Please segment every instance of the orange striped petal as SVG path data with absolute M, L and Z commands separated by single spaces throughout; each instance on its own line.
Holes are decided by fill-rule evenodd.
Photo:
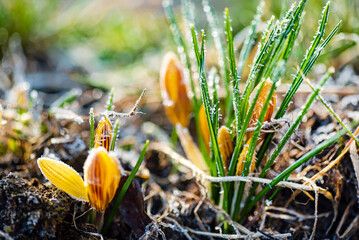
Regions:
M 218 142 L 221 155 L 222 159 L 225 169 L 226 172 L 228 172 L 230 161 L 233 151 L 233 145 L 232 141 L 231 136 L 227 127 L 223 126 L 219 129 L 218 136 Z
M 89 201 L 96 210 L 100 212 L 106 208 L 113 198 L 117 190 L 121 175 L 120 166 L 120 162 L 116 159 L 108 154 L 105 148 L 99 147 L 91 150 L 89 155 L 86 160 L 84 166 L 84 176 L 85 186 L 87 189 L 87 193 Z
M 236 174 L 237 176 L 241 176 L 242 174 L 245 163 L 249 145 L 247 144 L 243 149 L 240 155 L 237 163 Z M 254 172 L 255 166 L 255 153 L 252 158 L 250 168 L 248 174 L 248 175 Z M 250 143 L 250 142 L 251 141 L 247 142 Z
M 182 67 L 179 62 L 175 54 L 170 52 L 165 55 L 161 68 L 160 77 L 160 83 L 162 96 L 167 116 L 173 125 L 181 124 L 183 127 L 187 127 L 189 123 L 191 110 L 191 103 L 189 98 L 187 94 L 187 91 L 184 79 Z
M 263 108 L 263 106 L 268 95 L 273 84 L 271 80 L 267 79 L 265 82 L 258 99 L 256 103 L 248 126 L 250 128 L 257 126 L 256 125 L 260 115 Z M 274 92 L 272 97 L 264 119 L 264 121 L 270 122 L 273 113 L 275 108 L 276 102 L 276 93 Z M 258 90 L 259 86 L 257 86 L 257 87 L 252 93 L 249 102 L 250 105 L 254 97 Z M 253 132 L 249 132 L 246 134 L 248 140 L 253 134 Z M 260 137 L 258 142 L 262 140 L 262 137 Z
M 81 177 L 73 168 L 66 164 L 60 161 L 47 158 L 43 157 L 38 159 L 37 162 L 40 169 L 44 176 L 53 184 L 57 187 L 70 195 L 76 199 L 84 201 L 88 201 L 86 190 L 83 179 Z
M 103 147 L 108 151 L 110 151 L 111 142 L 113 135 L 112 125 L 106 115 L 100 121 L 97 126 L 95 133 L 95 137 L 94 148 Z

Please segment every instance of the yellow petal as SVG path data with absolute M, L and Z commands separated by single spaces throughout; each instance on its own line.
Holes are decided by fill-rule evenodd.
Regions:
M 85 162 L 84 167 L 84 179 L 89 201 L 96 210 L 100 212 L 106 208 L 113 198 L 115 194 L 120 180 L 121 174 L 120 167 L 121 169 L 120 163 L 118 160 L 109 155 L 107 151 L 103 147 L 99 147 L 91 150 L 91 151 Z
M 232 141 L 228 128 L 224 126 L 223 126 L 219 129 L 218 136 L 218 142 L 222 159 L 226 173 L 227 173 L 230 164 L 230 160 L 233 152 L 233 145 Z
M 111 141 L 113 136 L 113 132 L 111 124 L 107 116 L 104 116 L 100 121 L 97 126 L 95 133 L 95 137 L 94 146 L 96 148 L 101 146 L 105 148 L 108 151 L 110 151 Z
M 55 160 L 48 158 L 39 158 L 37 161 L 39 167 L 45 177 L 49 180 L 57 187 L 70 195 L 76 199 L 84 201 L 88 201 L 86 190 L 83 179 L 81 177 L 73 168 L 66 164 L 60 161 Z
M 181 124 L 183 127 L 187 127 L 189 123 L 191 110 L 191 104 L 190 100 L 188 96 L 183 74 L 182 68 L 175 54 L 170 52 L 165 55 L 161 68 L 160 77 L 160 83 L 163 101 L 165 108 L 167 116 L 173 125 Z

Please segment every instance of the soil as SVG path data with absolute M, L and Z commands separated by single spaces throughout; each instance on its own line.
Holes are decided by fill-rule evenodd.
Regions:
M 95 112 L 100 112 L 106 100 L 103 93 L 88 87 L 81 86 L 83 93 L 76 102 L 76 108 L 71 110 L 85 121 L 80 124 L 72 119 L 68 120 L 49 114 L 46 109 L 32 107 L 29 112 L 12 105 L 3 103 L 5 124 L 2 129 L 0 166 L 3 170 L 0 174 L 0 239 L 102 239 L 170 239 L 225 239 L 217 229 L 223 219 L 223 212 L 208 198 L 206 189 L 193 175 L 191 171 L 176 163 L 163 153 L 152 150 L 148 151 L 138 176 L 131 185 L 117 213 L 108 233 L 103 236 L 98 235 L 95 225 L 89 223 L 90 213 L 90 205 L 73 199 L 68 195 L 50 184 L 41 174 L 36 163 L 37 158 L 44 155 L 58 158 L 82 172 L 83 163 L 86 158 L 89 144 L 89 127 L 87 114 L 90 107 L 95 107 Z M 336 238 L 359 239 L 359 209 L 358 180 L 354 171 L 350 154 L 346 154 L 340 163 L 327 172 L 323 179 L 315 183 L 333 194 L 333 203 L 321 194 L 318 200 L 318 214 L 315 239 L 332 239 Z M 259 239 L 276 239 L 275 234 L 291 233 L 290 239 L 306 239 L 310 237 L 315 222 L 314 217 L 315 205 L 303 191 L 294 199 L 289 201 L 295 190 L 281 188 L 269 205 L 261 201 L 241 224 L 252 232 L 259 234 Z M 118 144 L 121 148 L 116 151 L 125 169 L 130 171 L 135 164 L 142 143 L 149 138 L 152 142 L 169 138 L 172 126 L 165 118 L 163 107 L 157 102 L 147 103 L 145 98 L 140 111 L 147 114 L 124 119 L 121 128 Z M 319 101 L 313 107 L 291 141 L 266 177 L 271 178 L 294 162 L 298 158 L 341 128 Z M 337 91 L 336 94 L 322 94 L 332 105 L 341 118 L 351 120 L 359 110 L 359 96 Z M 304 177 L 310 178 L 333 159 L 349 140 L 347 136 L 306 163 L 294 175 L 305 171 Z M 307 93 L 297 93 L 291 111 L 285 118 L 290 122 L 306 97 Z M 115 103 L 115 110 L 121 112 L 123 103 L 132 106 L 137 97 L 126 97 Z M 16 113 L 29 118 L 28 122 L 21 122 L 21 128 L 17 127 Z M 283 124 L 274 142 L 275 144 L 289 126 Z M 343 86 L 340 74 L 330 84 Z M 41 125 L 48 130 L 42 132 L 29 131 Z M 148 126 L 157 127 L 149 134 Z M 357 88 L 357 83 L 349 83 L 350 87 Z M 176 149 L 183 155 L 179 144 Z M 120 189 L 126 178 L 122 178 Z M 44 93 L 43 99 L 50 97 Z M 105 220 L 108 215 L 110 211 L 106 211 Z M 112 209 L 112 202 L 107 209 Z M 20 133 L 13 130 L 18 129 Z

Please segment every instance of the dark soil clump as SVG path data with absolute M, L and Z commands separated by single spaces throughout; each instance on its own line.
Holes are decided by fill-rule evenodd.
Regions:
M 53 186 L 37 185 L 36 180 L 31 184 L 11 173 L 7 175 L 0 173 L 0 227 L 1 235 L 6 239 L 98 239 L 81 232 L 76 229 L 72 221 L 72 215 L 74 211 L 77 202 L 62 191 Z

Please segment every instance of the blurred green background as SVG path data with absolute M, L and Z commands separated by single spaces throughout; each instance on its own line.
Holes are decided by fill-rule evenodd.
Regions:
M 26 60 L 25 69 L 26 73 L 41 72 L 53 72 L 65 75 L 71 79 L 102 88 L 116 87 L 125 94 L 142 88 L 153 89 L 158 85 L 152 83 L 157 82 L 162 55 L 167 51 L 176 49 L 160 0 L 136 0 L 132 1 L 100 0 L 89 1 L 85 0 L 71 1 L 49 0 L 45 1 L 33 0 L 0 0 L 0 34 L 1 58 L 6 58 L 13 51 L 11 47 L 14 41 L 19 41 Z M 359 1 L 355 0 L 332 1 L 327 30 L 327 34 L 340 20 L 344 21 L 339 33 L 329 45 L 320 61 L 326 66 L 333 65 L 338 68 L 351 61 L 359 55 L 358 47 L 359 31 Z M 303 26 L 292 59 L 293 68 L 300 62 L 316 31 L 323 7 L 327 1 L 315 0 L 309 0 L 305 9 L 306 13 Z M 227 0 L 223 1 L 212 1 L 221 24 L 224 7 L 228 7 L 232 18 L 233 30 L 235 34 L 249 25 L 258 5 L 258 1 L 238 0 Z M 267 21 L 273 13 L 278 18 L 282 9 L 288 9 L 294 1 L 267 0 L 262 21 Z M 195 14 L 197 23 L 200 28 L 207 28 L 206 19 L 200 1 L 194 1 L 196 6 Z M 181 23 L 181 10 L 180 1 L 174 1 L 176 14 Z M 7 72 L 3 63 L 1 70 L 11 77 L 11 73 Z M 211 49 L 211 40 L 209 36 L 207 49 Z

